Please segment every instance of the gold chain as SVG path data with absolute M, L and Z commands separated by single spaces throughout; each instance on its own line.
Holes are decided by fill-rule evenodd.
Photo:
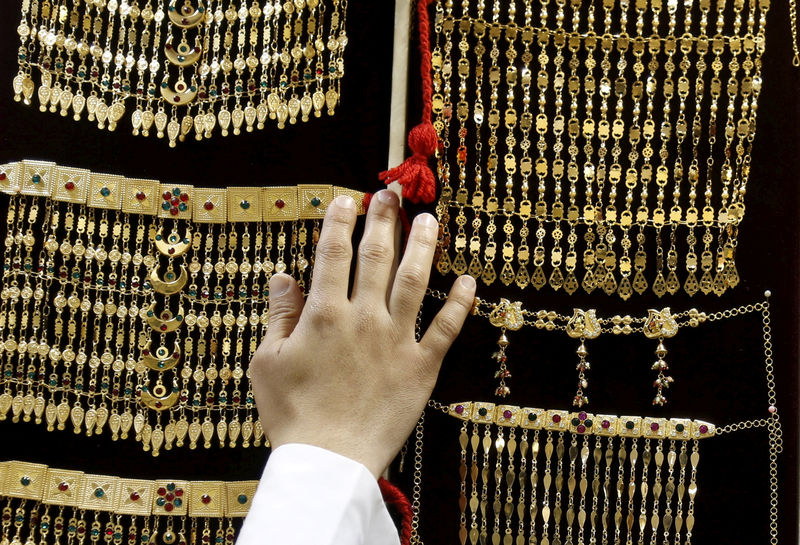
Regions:
M 796 67 L 800 67 L 800 48 L 798 48 L 797 23 L 797 9 L 796 0 L 789 0 L 790 24 L 790 28 L 792 36 L 792 45 L 794 54 L 792 63 Z

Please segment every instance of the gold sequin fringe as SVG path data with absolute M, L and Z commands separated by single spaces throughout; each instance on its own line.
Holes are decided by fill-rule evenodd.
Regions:
M 291 274 L 306 292 L 325 207 L 335 196 L 346 194 L 363 204 L 363 193 L 329 185 L 209 189 L 108 175 L 36 161 L 25 161 L 0 166 L 0 191 L 9 194 L 0 299 L 0 418 L 44 423 L 49 430 L 70 428 L 86 435 L 109 432 L 114 440 L 132 435 L 155 455 L 174 446 L 258 446 L 265 441 L 256 413 L 247 366 L 267 328 L 268 280 L 275 271 Z
M 470 274 L 484 283 L 538 289 L 600 291 L 626 299 L 635 294 L 722 294 L 740 282 L 735 262 L 739 225 L 743 219 L 762 77 L 761 71 L 769 0 L 677 2 L 673 0 L 580 2 L 564 0 L 466 0 L 437 2 L 433 64 L 435 126 L 439 134 L 438 173 L 443 188 L 437 210 L 443 227 L 437 269 L 442 273 Z
M 348 0 L 268 0 L 237 4 L 223 0 L 114 0 L 94 2 L 75 0 L 22 0 L 21 17 L 17 30 L 21 42 L 17 55 L 19 70 L 13 81 L 14 99 L 29 104 L 38 97 L 39 109 L 78 119 L 84 116 L 100 128 L 112 130 L 128 114 L 134 135 L 166 137 L 171 147 L 193 134 L 198 141 L 210 137 L 217 129 L 224 136 L 264 128 L 267 120 L 275 120 L 279 128 L 327 113 L 332 116 L 340 98 L 340 81 L 344 74 L 343 54 L 348 41 L 345 29 Z

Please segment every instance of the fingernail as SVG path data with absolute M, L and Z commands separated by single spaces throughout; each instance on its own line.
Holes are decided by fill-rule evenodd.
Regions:
M 339 195 L 334 201 L 337 206 L 344 209 L 354 209 L 356 205 L 354 199 L 347 195 Z
M 468 275 L 464 275 L 459 278 L 460 283 L 463 288 L 471 290 L 475 288 L 476 284 L 475 280 L 472 276 Z
M 272 276 L 269 285 L 270 291 L 270 295 L 279 297 L 284 295 L 288 292 L 290 285 L 290 279 L 288 275 L 282 274 L 276 274 Z
M 428 213 L 422 213 L 415 217 L 414 221 L 419 224 L 423 226 L 430 227 L 437 227 L 438 223 L 435 217 Z
M 400 202 L 397 196 L 393 191 L 386 189 L 387 190 L 382 190 L 377 193 L 376 196 L 379 201 L 384 204 L 395 204 Z

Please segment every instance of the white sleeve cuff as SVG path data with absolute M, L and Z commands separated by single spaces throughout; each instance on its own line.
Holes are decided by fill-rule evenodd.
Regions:
M 237 545 L 270 545 L 278 543 L 282 545 L 399 545 L 398 532 L 386 508 L 376 479 L 362 464 L 322 448 L 303 444 L 287 444 L 276 449 L 271 453 L 249 511 L 238 537 Z

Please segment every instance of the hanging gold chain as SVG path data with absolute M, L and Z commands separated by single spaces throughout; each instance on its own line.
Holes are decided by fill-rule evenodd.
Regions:
M 800 67 L 800 48 L 798 47 L 797 24 L 797 7 L 796 0 L 789 0 L 790 24 L 790 28 L 792 36 L 792 45 L 794 54 L 792 63 L 796 67 Z

